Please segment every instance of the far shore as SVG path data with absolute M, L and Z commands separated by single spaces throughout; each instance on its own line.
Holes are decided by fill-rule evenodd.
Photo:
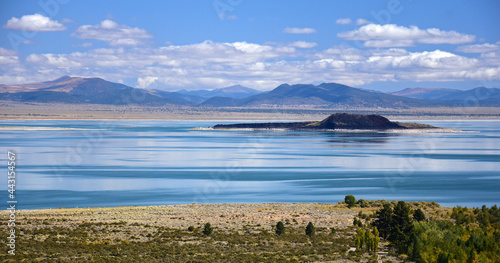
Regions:
M 376 114 L 384 116 L 391 120 L 454 120 L 458 119 L 469 120 L 500 120 L 500 107 L 461 107 L 451 108 L 447 107 L 398 109 L 386 108 L 358 108 L 354 109 L 342 108 L 283 108 L 279 107 L 273 108 L 208 108 L 186 107 L 152 107 L 129 105 L 68 104 L 18 103 L 14 102 L 0 101 L 0 120 L 83 120 L 106 121 L 273 121 L 277 120 L 284 121 L 306 121 L 321 120 L 333 113 L 344 112 L 363 114 Z

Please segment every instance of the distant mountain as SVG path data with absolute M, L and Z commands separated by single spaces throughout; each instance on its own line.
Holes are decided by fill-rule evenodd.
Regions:
M 154 95 L 167 99 L 175 100 L 176 101 L 185 103 L 198 104 L 203 102 L 207 99 L 206 98 L 194 95 L 180 93 L 178 92 L 170 92 L 161 90 L 151 89 L 153 90 L 148 90 L 148 92 Z
M 402 96 L 419 99 L 432 100 L 440 100 L 440 98 L 452 95 L 460 92 L 462 91 L 454 89 L 434 88 L 407 88 L 400 91 L 394 92 L 393 92 L 388 93 L 392 95 Z
M 89 78 L 64 76 L 55 80 L 51 81 L 18 85 L 0 85 L 0 100 L 8 100 L 24 102 L 67 103 L 83 103 L 102 104 L 121 105 L 128 104 L 151 105 L 195 105 L 203 100 L 197 100 L 187 95 L 159 91 L 139 89 L 133 88 L 122 84 L 110 82 L 99 78 Z
M 176 92 L 178 93 L 197 96 L 197 97 L 201 97 L 206 99 L 214 97 L 220 97 L 239 98 L 237 99 L 249 97 L 263 92 L 257 90 L 248 88 L 240 85 L 235 85 L 228 87 L 211 90 L 201 90 L 189 91 L 183 90 Z
M 269 92 L 256 95 L 242 99 L 238 99 L 223 97 L 215 97 L 207 100 L 200 106 L 225 107 L 237 106 L 241 107 L 250 106 L 256 107 L 275 106 L 285 106 L 340 107 L 395 107 L 399 108 L 406 107 L 413 107 L 436 106 L 443 105 L 443 103 L 422 100 L 363 90 L 336 83 L 324 83 L 317 86 L 310 84 L 301 84 L 293 85 L 283 84 Z
M 484 107 L 489 106 L 500 106 L 500 89 L 496 88 L 491 88 L 479 87 L 470 90 L 462 91 L 458 93 L 452 94 L 448 96 L 442 97 L 438 100 L 449 102 L 456 104 L 475 107 L 476 106 Z
M 409 88 L 396 92 L 389 93 L 393 95 L 403 96 L 413 98 L 430 100 L 438 102 L 444 102 L 452 104 L 457 104 L 469 106 L 500 106 L 500 89 L 492 88 L 480 87 L 464 91 L 452 89 L 443 89 L 421 88 Z

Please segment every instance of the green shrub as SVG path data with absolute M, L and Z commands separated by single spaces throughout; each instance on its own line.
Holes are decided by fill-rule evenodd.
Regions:
M 355 206 L 356 202 L 356 200 L 354 196 L 352 195 L 346 195 L 344 200 L 348 207 L 349 208 L 351 208 Z
M 277 223 L 276 228 L 276 234 L 278 235 L 282 235 L 285 231 L 285 227 L 283 223 L 283 221 L 282 223 L 281 221 Z
M 306 225 L 306 229 L 305 231 L 306 235 L 310 237 L 314 236 L 315 232 L 315 228 L 312 222 L 309 222 L 307 226 Z
M 203 234 L 207 236 L 210 236 L 213 232 L 213 230 L 210 224 L 211 223 L 206 223 L 203 230 Z

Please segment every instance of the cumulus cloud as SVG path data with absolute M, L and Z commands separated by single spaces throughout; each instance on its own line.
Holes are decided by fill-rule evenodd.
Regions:
M 435 44 L 463 44 L 475 41 L 475 36 L 460 33 L 453 31 L 443 31 L 437 28 L 421 29 L 416 26 L 405 27 L 392 24 L 381 25 L 375 24 L 367 24 L 356 30 L 346 32 L 338 33 L 337 36 L 347 40 L 351 40 L 366 41 L 364 46 L 371 47 L 399 47 L 412 46 L 416 43 Z
M 147 76 L 145 77 L 139 77 L 137 81 L 137 85 L 135 85 L 139 88 L 147 88 L 154 84 L 158 79 L 158 77 Z
M 152 38 L 152 35 L 145 30 L 135 27 L 130 27 L 126 25 L 120 25 L 113 21 L 108 19 L 107 19 L 96 25 L 83 25 L 79 27 L 73 35 L 74 36 L 81 39 L 94 39 L 101 40 L 107 42 L 112 46 L 137 46 L 143 44 L 143 41 L 146 39 Z
M 283 30 L 284 33 L 293 34 L 312 34 L 318 32 L 315 29 L 311 28 L 292 28 L 288 27 Z
M 222 42 L 205 41 L 200 43 L 185 45 L 168 45 L 160 47 L 116 47 L 89 49 L 84 51 L 64 54 L 31 54 L 24 60 L 11 64 L 0 64 L 0 80 L 10 81 L 29 76 L 29 81 L 37 81 L 55 78 L 61 75 L 92 76 L 100 76 L 111 81 L 135 78 L 137 82 L 129 84 L 142 88 L 153 87 L 166 87 L 170 90 L 214 88 L 238 84 L 262 90 L 268 90 L 284 83 L 338 82 L 349 85 L 360 85 L 376 81 L 451 81 L 491 79 L 500 81 L 500 52 L 483 53 L 477 58 L 458 55 L 451 52 L 436 50 L 420 52 L 410 52 L 402 48 L 394 48 L 360 49 L 347 46 L 336 46 L 323 50 L 308 50 L 316 43 L 301 41 L 286 43 L 272 43 L 262 44 L 243 42 Z M 17 58 L 16 52 L 10 50 L 0 49 L 0 56 L 14 56 L 13 63 Z M 103 26 L 112 28 L 115 26 L 111 23 Z
M 491 52 L 500 50 L 500 46 L 497 42 L 497 44 L 483 43 L 485 44 L 477 44 L 473 45 L 461 46 L 456 49 L 456 51 L 460 52 L 469 53 L 480 53 Z
M 388 56 L 371 56 L 366 62 L 367 65 L 372 65 L 376 68 L 412 68 L 447 69 L 468 68 L 472 68 L 478 64 L 478 60 L 464 57 L 453 54 L 452 53 L 439 50 L 435 50 L 430 52 L 429 51 L 409 53 L 405 55 L 395 56 L 390 55 Z
M 349 24 L 353 21 L 349 18 L 341 18 L 336 20 L 336 24 L 345 25 Z
M 13 17 L 7 21 L 3 28 L 7 29 L 23 31 L 61 31 L 66 30 L 65 26 L 57 21 L 53 20 L 40 14 L 35 14 L 31 15 L 26 15 L 19 18 Z

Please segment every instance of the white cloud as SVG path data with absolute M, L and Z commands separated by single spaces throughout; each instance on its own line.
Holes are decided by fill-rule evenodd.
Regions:
M 139 77 L 137 81 L 137 87 L 140 88 L 147 88 L 155 83 L 158 79 L 158 77 L 147 76 L 145 77 Z
M 416 43 L 435 44 L 460 44 L 469 43 L 475 41 L 475 36 L 471 35 L 463 34 L 453 31 L 442 31 L 436 28 L 424 29 L 420 29 L 415 26 L 406 27 L 393 24 L 380 25 L 376 24 L 367 24 L 354 31 L 343 32 L 336 35 L 339 37 L 348 40 L 353 40 L 366 41 L 364 46 L 371 47 L 398 47 L 411 46 Z
M 299 48 L 312 48 L 317 46 L 317 43 L 313 42 L 300 41 L 296 41 L 291 44 L 291 46 Z
M 336 22 L 336 24 L 345 25 L 347 25 L 351 23 L 353 21 L 349 18 L 340 18 L 342 19 L 337 19 Z
M 15 51 L 6 49 L 1 47 L 0 48 L 0 56 L 15 56 L 18 54 Z
M 10 50 L 0 47 L 0 65 L 13 64 L 17 64 L 19 61 L 19 59 L 16 52 L 12 50 Z
M 371 22 L 365 19 L 360 18 L 356 20 L 356 25 L 360 26 L 368 24 L 372 23 Z
M 111 20 L 107 19 L 108 20 L 103 20 L 100 24 L 92 26 L 93 25 L 84 25 L 79 27 L 73 35 L 74 36 L 81 39 L 94 39 L 101 40 L 107 42 L 112 46 L 137 46 L 143 44 L 143 41 L 146 39 L 152 38 L 152 35 L 145 30 L 135 27 L 134 28 L 124 25 L 120 25 L 115 22 Z
M 29 81 L 41 81 L 65 75 L 86 76 L 99 76 L 112 81 L 136 78 L 136 83 L 127 83 L 142 88 L 160 87 L 170 90 L 215 88 L 238 84 L 262 90 L 268 90 L 285 83 L 337 82 L 349 85 L 360 85 L 376 81 L 451 81 L 491 79 L 500 81 L 500 52 L 483 53 L 477 59 L 439 50 L 420 52 L 410 52 L 401 48 L 358 49 L 347 46 L 335 46 L 325 50 L 303 49 L 312 46 L 316 43 L 310 42 L 274 43 L 262 44 L 243 42 L 233 42 L 225 43 L 205 41 L 188 45 L 171 45 L 156 48 L 148 47 L 120 47 L 100 48 L 65 54 L 31 54 L 24 60 L 15 60 L 17 56 L 15 52 L 0 48 L 0 56 L 15 56 L 14 60 L 8 58 L 9 64 L 0 64 L 0 80 L 14 81 L 24 77 Z M 118 25 L 109 22 L 108 27 L 114 28 Z
M 34 54 L 30 54 L 26 59 L 27 62 L 29 62 L 41 64 L 63 68 L 73 68 L 80 67 L 83 65 L 82 64 L 74 60 L 68 56 L 64 54 L 39 54 L 41 55 Z
M 458 47 L 458 48 L 455 50 L 459 52 L 470 53 L 482 53 L 496 51 L 500 50 L 500 46 L 497 42 L 497 44 L 483 43 L 485 44 L 478 44 L 463 46 Z
M 311 28 L 290 28 L 288 27 L 283 30 L 284 33 L 295 34 L 310 34 L 318 32 L 315 29 Z
M 451 53 L 438 50 L 434 51 L 428 52 L 429 51 L 411 53 L 401 56 L 372 56 L 366 61 L 368 65 L 374 65 L 379 68 L 421 68 L 444 69 L 470 68 L 478 65 L 478 60 L 459 56 Z
M 46 17 L 40 14 L 35 14 L 31 15 L 26 15 L 19 18 L 13 17 L 6 22 L 8 23 L 3 26 L 5 29 L 9 29 L 23 31 L 61 31 L 66 30 L 66 27 L 57 21 L 52 20 L 48 17 Z

